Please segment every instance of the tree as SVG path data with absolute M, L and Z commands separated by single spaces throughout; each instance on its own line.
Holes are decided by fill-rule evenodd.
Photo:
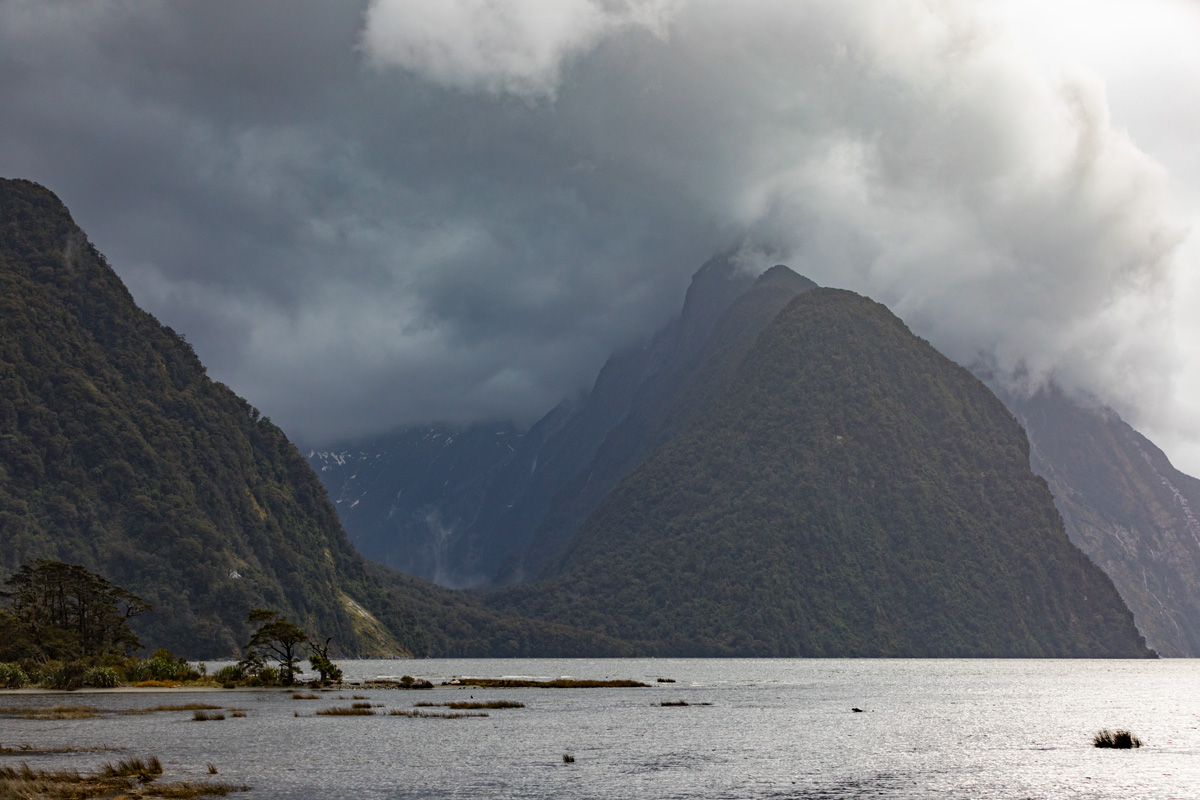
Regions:
M 310 643 L 310 637 L 299 627 L 275 611 L 266 609 L 254 609 L 248 614 L 247 623 L 260 625 L 244 648 L 245 656 L 242 663 L 255 667 L 267 660 L 275 661 L 279 666 L 281 685 L 294 684 L 296 669 L 301 660 L 300 648 Z
M 343 674 L 342 670 L 331 661 L 328 656 L 328 650 L 332 637 L 326 639 L 324 645 L 320 645 L 314 640 L 309 643 L 310 655 L 309 659 L 311 667 L 319 672 L 321 683 L 326 684 L 333 682 L 341 683 Z
M 22 632 L 21 643 L 36 649 L 39 657 L 49 659 L 88 657 L 109 653 L 128 655 L 143 647 L 129 625 L 128 619 L 153 609 L 150 605 L 132 593 L 81 566 L 39 558 L 33 565 L 24 565 L 5 581 L 6 590 L 0 592 L 0 596 L 8 601 L 10 622 Z

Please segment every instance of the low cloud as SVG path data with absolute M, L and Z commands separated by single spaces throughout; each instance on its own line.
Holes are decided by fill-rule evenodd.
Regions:
M 1030 389 L 1049 378 L 1098 398 L 1183 446 L 1200 346 L 1185 334 L 1196 251 L 1187 238 L 1197 209 L 1182 202 L 1179 176 L 1142 152 L 1114 115 L 1108 88 L 1096 72 L 1034 52 L 999 4 L 961 0 L 665 1 L 388 0 L 349 6 L 320 3 L 86 4 L 18 0 L 0 7 L 0 160 L 7 175 L 34 178 L 58 192 L 144 305 L 191 340 L 214 374 L 311 444 L 428 420 L 535 419 L 561 398 L 586 386 L 610 351 L 645 336 L 678 309 L 689 275 L 710 255 L 747 236 L 752 263 L 783 261 L 820 283 L 854 289 L 886 302 L 918 332 L 961 363 L 986 362 Z

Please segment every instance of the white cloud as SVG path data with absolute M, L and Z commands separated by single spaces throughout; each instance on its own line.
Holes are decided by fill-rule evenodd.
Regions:
M 559 87 L 565 62 L 588 51 L 606 36 L 634 28 L 659 33 L 678 0 L 626 0 L 616 3 L 593 0 L 373 0 L 367 13 L 362 46 L 376 66 L 400 66 L 440 85 L 462 89 L 512 93 L 529 97 L 553 96 Z

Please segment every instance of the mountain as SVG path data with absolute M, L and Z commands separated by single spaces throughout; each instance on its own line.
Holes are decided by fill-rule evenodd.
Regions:
M 566 485 L 586 468 L 614 427 L 627 418 L 637 399 L 656 393 L 665 378 L 700 357 L 722 313 L 752 285 L 753 279 L 735 266 L 730 253 L 710 260 L 693 277 L 681 314 L 646 343 L 620 351 L 607 361 L 587 395 L 562 402 L 522 435 L 506 425 L 459 427 L 441 425 L 410 428 L 388 435 L 309 452 L 308 460 L 328 489 L 349 536 L 361 552 L 396 569 L 454 587 L 489 585 L 503 574 L 509 581 L 522 574 L 532 539 L 547 514 Z
M 79 563 L 141 596 L 156 609 L 134 621 L 143 642 L 195 655 L 235 654 L 245 638 L 245 616 L 252 607 L 275 608 L 319 635 L 333 636 L 348 653 L 395 654 L 407 652 L 367 608 L 381 608 L 387 599 L 345 537 L 321 484 L 280 430 L 222 384 L 211 381 L 187 341 L 138 308 L 126 289 L 51 192 L 28 181 L 2 180 L 0 186 L 0 566 L 5 573 L 39 556 Z
M 1200 482 L 1174 468 L 1161 450 L 1127 424 L 1112 409 L 1084 405 L 1051 386 L 1030 396 L 999 393 L 1026 429 L 1030 440 L 1032 469 L 1047 480 L 1071 540 L 1111 577 L 1150 646 L 1163 656 L 1200 658 Z
M 849 292 L 817 289 L 799 294 L 763 331 L 704 413 L 655 451 L 607 494 L 584 523 L 548 579 L 495 593 L 495 607 L 584 627 L 637 643 L 658 656 L 1143 656 L 1149 654 L 1112 582 L 1067 539 L 1046 483 L 1031 473 L 1025 434 L 1007 409 L 981 382 L 913 335 L 885 307 Z

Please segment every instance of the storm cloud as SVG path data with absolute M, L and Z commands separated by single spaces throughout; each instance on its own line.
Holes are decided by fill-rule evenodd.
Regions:
M 1189 341 L 1180 295 L 1196 289 L 1190 188 L 1113 121 L 1109 89 L 1099 72 L 1033 51 L 1000 4 L 945 0 L 772 1 L 662 0 L 381 0 L 372 4 L 55 2 L 14 0 L 0 5 L 0 173 L 39 180 L 58 193 L 143 306 L 188 337 L 211 371 L 301 440 L 315 444 L 421 421 L 532 420 L 589 382 L 610 351 L 644 337 L 677 310 L 689 275 L 711 254 L 743 241 L 742 260 L 753 270 L 781 261 L 825 285 L 852 288 L 887 303 L 918 332 L 961 363 L 985 363 L 1029 388 L 1050 379 L 1111 405 L 1185 451 L 1196 432 L 1200 342 Z

